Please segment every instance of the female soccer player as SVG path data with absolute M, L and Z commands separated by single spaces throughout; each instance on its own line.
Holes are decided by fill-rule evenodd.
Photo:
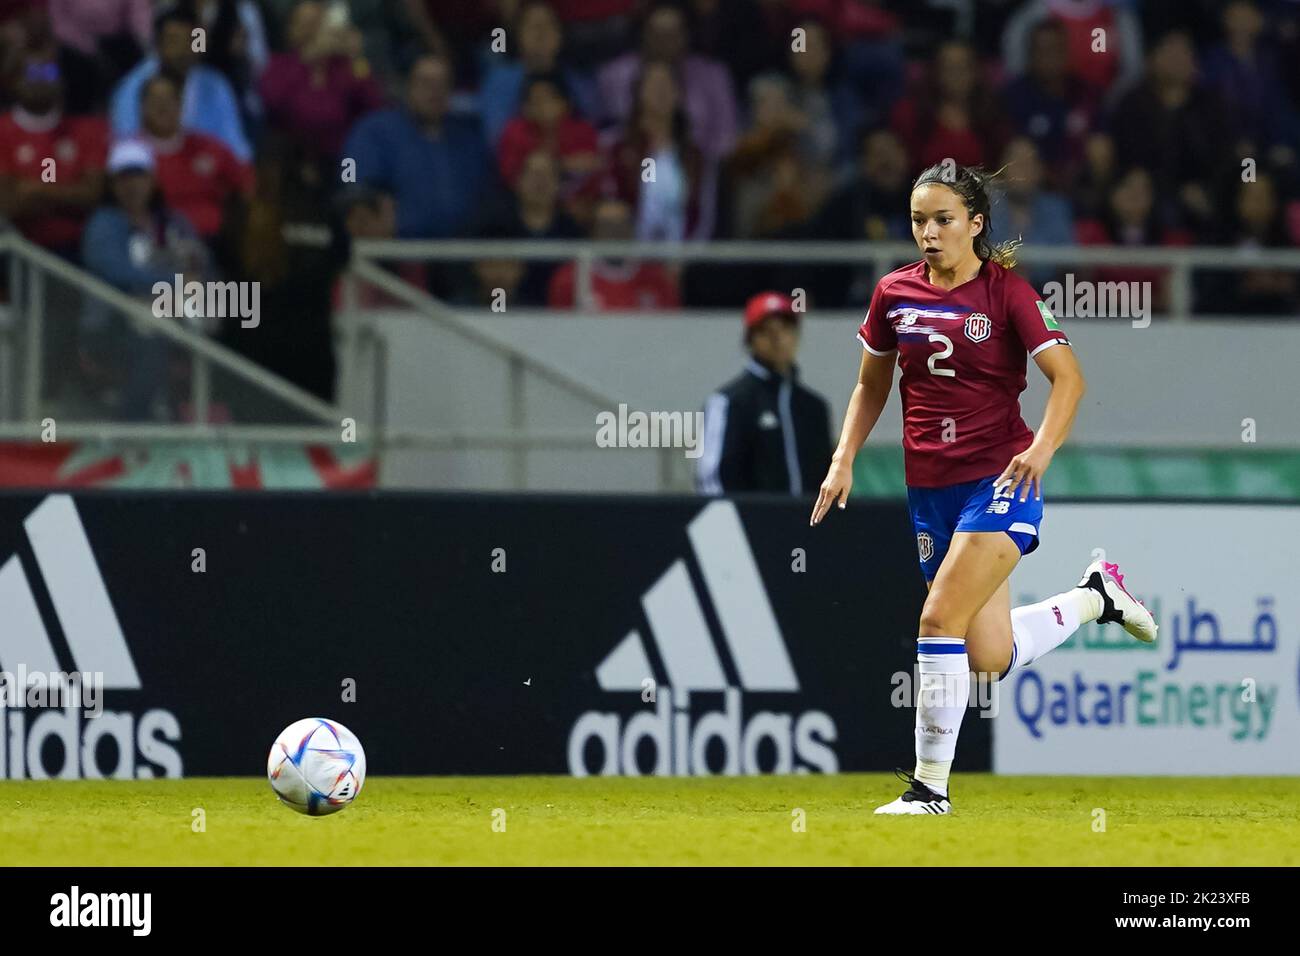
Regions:
M 1118 622 L 1139 641 L 1154 642 L 1158 628 L 1151 614 L 1126 590 L 1117 565 L 1098 560 L 1089 566 L 1078 586 L 1033 605 L 1010 609 L 1008 577 L 1022 555 L 1036 549 L 1042 513 L 1041 482 L 1054 454 L 1067 437 L 1085 386 L 1079 364 L 1055 318 L 1026 281 L 1011 272 L 1013 245 L 992 243 L 987 174 L 960 166 L 954 179 L 938 164 L 921 173 L 911 192 L 912 230 L 924 258 L 881 278 L 857 336 L 865 350 L 838 444 L 810 520 L 816 526 L 835 502 L 844 509 L 852 482 L 852 461 L 874 426 L 890 393 L 896 358 L 901 367 L 906 483 L 922 570 L 929 592 L 920 616 L 917 647 L 920 687 L 915 728 L 916 765 L 905 794 L 875 812 L 890 814 L 948 814 L 951 809 L 947 783 L 961 721 L 968 703 L 971 670 L 1003 679 L 1058 646 L 1085 621 Z M 1032 433 L 1021 418 L 1018 396 L 1026 386 L 1026 354 L 1032 357 L 1052 386 L 1039 432 Z

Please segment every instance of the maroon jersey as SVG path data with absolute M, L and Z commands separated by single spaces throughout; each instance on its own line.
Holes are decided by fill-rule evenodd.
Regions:
M 1026 386 L 1027 356 L 1068 340 L 1035 290 L 1022 278 L 991 261 L 985 261 L 975 278 L 949 291 L 930 284 L 924 261 L 905 266 L 880 279 L 857 337 L 868 351 L 880 355 L 899 349 L 906 481 L 912 487 L 942 487 L 1000 474 L 1011 458 L 1029 446 L 1033 436 L 1020 414 L 1019 396 Z

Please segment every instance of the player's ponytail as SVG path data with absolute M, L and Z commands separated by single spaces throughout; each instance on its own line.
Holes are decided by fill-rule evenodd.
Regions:
M 948 187 L 962 199 L 969 216 L 982 215 L 983 225 L 980 232 L 973 238 L 974 250 L 979 259 L 992 261 L 1008 269 L 1014 268 L 1017 263 L 1016 249 L 1020 244 L 1020 239 L 994 243 L 990 237 L 992 230 L 990 185 L 1007 167 L 989 174 L 980 167 L 955 166 L 949 159 L 923 171 L 913 184 L 913 190 L 926 184 L 938 184 Z

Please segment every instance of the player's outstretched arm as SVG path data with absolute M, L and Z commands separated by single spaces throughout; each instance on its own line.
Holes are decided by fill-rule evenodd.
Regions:
M 864 350 L 858 380 L 849 402 L 839 442 L 833 454 L 827 476 L 822 484 L 809 524 L 817 525 L 828 511 L 832 503 L 838 501 L 839 507 L 844 509 L 852 483 L 852 467 L 855 456 L 877 422 L 891 389 L 897 353 L 892 351 L 882 356 Z
M 1067 346 L 1052 346 L 1035 355 L 1035 361 L 1052 385 L 1041 424 L 1030 447 L 1012 459 L 995 484 L 1001 494 L 1013 496 L 1019 486 L 1022 501 L 1033 491 L 1036 498 L 1041 498 L 1041 480 L 1055 452 L 1067 439 L 1080 401 L 1086 389 L 1086 384 L 1074 350 Z

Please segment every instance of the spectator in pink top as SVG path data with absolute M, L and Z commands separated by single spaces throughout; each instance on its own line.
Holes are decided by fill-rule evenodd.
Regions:
M 361 35 L 352 27 L 337 28 L 325 22 L 325 6 L 317 0 L 303 0 L 292 12 L 286 36 L 291 52 L 273 55 L 261 79 L 261 92 L 268 121 L 320 156 L 337 157 L 351 125 L 363 115 L 382 106 L 382 93 L 361 56 Z
M 661 3 L 651 8 L 644 21 L 641 50 L 618 57 L 600 70 L 597 79 L 606 122 L 622 126 L 633 112 L 636 84 L 647 63 L 654 61 L 667 63 L 675 73 L 678 85 L 684 92 L 684 107 L 690 122 L 691 137 L 707 159 L 718 159 L 729 153 L 735 145 L 737 136 L 737 104 L 731 77 L 726 67 L 717 60 L 689 53 L 689 39 L 685 17 L 679 7 Z

